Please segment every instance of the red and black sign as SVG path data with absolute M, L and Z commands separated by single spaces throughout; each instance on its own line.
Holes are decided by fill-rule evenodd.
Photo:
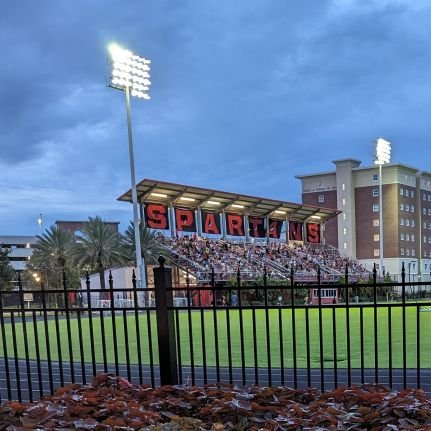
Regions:
M 251 237 L 256 238 L 265 238 L 266 234 L 265 225 L 264 223 L 265 219 L 263 218 L 250 217 L 249 220 L 249 233 Z
M 146 226 L 152 229 L 162 229 L 164 230 L 169 229 L 169 225 L 168 208 L 167 206 L 160 204 L 156 204 L 150 203 L 145 205 L 144 213 L 145 213 Z
M 269 219 L 269 230 L 268 228 L 270 238 L 274 238 L 278 239 L 280 238 L 283 224 L 283 220 Z
M 289 224 L 289 240 L 294 241 L 303 241 L 303 224 L 302 222 L 298 222 L 290 221 Z
M 320 237 L 320 225 L 316 223 L 306 223 L 306 241 L 310 243 L 320 243 L 321 238 Z
M 220 213 L 201 210 L 202 224 L 202 232 L 208 234 L 214 234 L 218 235 L 221 234 L 220 219 Z
M 228 213 L 226 215 L 226 222 L 227 234 L 233 236 L 245 236 L 244 231 L 244 219 L 243 215 Z
M 196 227 L 195 212 L 194 210 L 179 208 L 175 208 L 175 220 L 176 230 L 179 231 L 192 232 L 196 232 Z

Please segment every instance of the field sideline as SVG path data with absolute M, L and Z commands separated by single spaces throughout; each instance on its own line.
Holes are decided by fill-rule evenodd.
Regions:
M 389 307 L 379 305 L 376 314 L 373 307 L 362 309 L 363 335 L 363 346 L 361 350 L 361 308 L 349 308 L 351 368 L 360 368 L 362 361 L 365 368 L 373 368 L 375 364 L 374 345 L 374 320 L 377 324 L 378 367 L 389 368 Z M 194 366 L 203 365 L 202 331 L 205 335 L 205 348 L 206 366 L 216 366 L 214 339 L 214 311 L 194 311 L 179 311 L 177 316 L 181 340 L 181 361 L 183 365 L 190 365 L 190 331 L 192 340 Z M 406 318 L 406 363 L 408 368 L 431 368 L 431 312 L 420 311 L 416 306 L 405 308 Z M 319 312 L 316 307 L 295 309 L 296 366 L 317 368 L 321 365 L 319 323 Z M 331 308 L 322 308 L 323 335 L 323 346 L 322 359 L 326 368 L 333 368 L 335 351 L 337 368 L 348 367 L 347 354 L 346 307 Z M 270 355 L 271 367 L 294 367 L 293 350 L 292 309 L 273 309 L 268 311 Z M 244 366 L 249 367 L 266 367 L 268 363 L 265 310 L 242 310 L 244 341 Z M 242 366 L 240 338 L 240 311 L 227 308 L 216 311 L 220 366 L 229 366 L 228 351 L 228 332 L 230 337 L 232 357 L 231 366 Z M 109 312 L 102 317 L 98 312 L 92 315 L 95 357 L 97 363 L 114 363 L 113 319 Z M 133 312 L 115 316 L 119 363 L 126 363 L 128 355 L 132 364 L 138 363 L 135 316 Z M 77 320 L 77 313 L 70 313 L 70 321 L 73 362 L 92 362 L 89 319 L 87 313 Z M 15 338 L 9 318 L 5 320 L 5 324 L 0 333 L 0 357 L 4 357 L 4 345 L 9 358 L 17 357 L 24 359 L 25 353 L 23 325 L 21 317 L 15 316 Z M 58 327 L 54 318 L 50 318 L 46 324 L 49 335 L 51 359 L 56 362 L 61 355 L 63 361 L 70 362 L 68 342 L 67 320 L 59 315 Z M 148 328 L 151 332 L 154 365 L 158 363 L 157 337 L 155 313 L 144 311 L 139 314 L 140 347 L 143 364 L 150 365 Z M 29 358 L 46 360 L 48 356 L 45 339 L 45 322 L 37 319 L 36 325 L 28 315 L 26 325 Z M 402 306 L 393 306 L 391 312 L 392 368 L 403 368 Z M 420 364 L 417 364 L 417 322 L 419 320 Z M 104 359 L 102 340 L 102 329 L 106 336 L 106 354 Z M 309 357 L 307 353 L 307 319 L 309 331 Z M 83 354 L 81 359 L 79 333 L 81 337 Z M 333 338 L 334 325 L 336 334 L 336 344 Z M 280 353 L 283 348 L 283 365 Z M 37 354 L 36 343 L 40 347 Z M 192 326 L 189 332 L 189 320 Z

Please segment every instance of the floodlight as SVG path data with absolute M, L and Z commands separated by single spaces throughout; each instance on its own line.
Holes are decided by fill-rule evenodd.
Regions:
M 156 197 L 167 198 L 167 195 L 165 194 L 155 192 L 151 192 L 150 195 Z
M 236 208 L 243 209 L 244 207 L 243 205 L 237 204 L 232 204 L 231 206 L 232 208 Z
M 220 202 L 208 200 L 207 203 L 207 204 L 214 205 L 220 205 Z
M 376 142 L 376 155 L 375 164 L 381 165 L 390 162 L 391 148 L 391 143 L 385 140 L 386 139 L 378 138 Z
M 186 197 L 180 197 L 179 199 L 183 201 L 185 201 L 194 202 L 195 200 L 194 198 Z
M 130 90 L 131 96 L 148 100 L 151 98 L 147 93 L 151 84 L 149 70 L 150 60 L 141 57 L 134 54 L 129 50 L 124 49 L 116 44 L 111 44 L 109 49 L 111 69 L 109 77 L 109 86 L 113 88 L 125 91 L 126 89 Z

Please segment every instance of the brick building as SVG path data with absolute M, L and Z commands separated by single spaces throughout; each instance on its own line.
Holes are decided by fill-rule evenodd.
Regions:
M 334 160 L 335 171 L 295 176 L 302 182 L 302 203 L 310 205 L 317 205 L 329 208 L 336 208 L 342 211 L 337 217 L 328 221 L 324 227 L 324 243 L 337 247 L 342 255 L 358 259 L 370 270 L 374 263 L 379 267 L 380 256 L 379 249 L 380 240 L 379 231 L 379 169 L 377 165 L 369 167 L 360 167 L 361 162 L 353 159 Z M 403 261 L 407 275 L 412 280 L 429 280 L 431 270 L 431 172 L 427 172 L 402 164 L 387 164 L 382 166 L 383 230 L 383 269 L 393 275 L 400 273 Z

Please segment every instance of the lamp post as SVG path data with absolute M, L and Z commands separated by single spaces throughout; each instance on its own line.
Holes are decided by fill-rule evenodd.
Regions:
M 382 184 L 382 165 L 390 162 L 391 144 L 387 141 L 379 137 L 376 142 L 376 155 L 375 162 L 379 167 L 379 251 L 380 263 L 379 268 L 381 278 L 383 275 L 383 268 L 384 262 L 383 251 L 384 247 L 383 242 L 383 207 Z
M 149 75 L 150 66 L 151 61 L 143 57 L 137 56 L 130 51 L 122 48 L 115 44 L 111 44 L 109 49 L 111 68 L 109 78 L 109 87 L 123 91 L 125 95 L 127 118 L 129 152 L 132 195 L 136 262 L 138 286 L 144 288 L 146 287 L 146 280 L 144 268 L 144 260 L 142 256 L 140 234 L 135 173 L 131 118 L 130 96 L 149 100 L 150 97 L 148 93 L 150 84 Z

